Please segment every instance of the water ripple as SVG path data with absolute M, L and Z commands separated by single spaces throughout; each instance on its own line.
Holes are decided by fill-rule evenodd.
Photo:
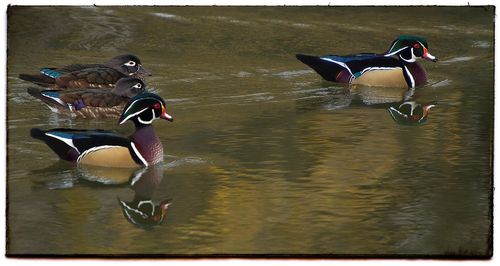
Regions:
M 236 74 L 231 74 L 234 76 L 239 78 L 243 78 L 252 76 L 253 74 L 249 72 L 243 71 L 241 71 Z
M 189 20 L 185 18 L 180 16 L 168 13 L 160 12 L 153 12 L 155 13 L 151 13 L 151 15 L 159 17 L 164 19 L 178 21 L 187 21 Z
M 264 95 L 268 95 L 271 93 L 267 92 L 264 92 L 262 93 L 247 94 L 241 95 L 227 96 L 222 98 L 232 98 L 230 99 L 239 98 L 258 98 L 263 96 Z
M 474 59 L 476 57 L 472 56 L 465 56 L 463 57 L 455 57 L 447 60 L 441 61 L 441 64 L 449 64 L 453 63 L 469 61 Z
M 236 24 L 244 25 L 248 25 L 252 24 L 251 22 L 237 19 L 229 18 L 231 17 L 219 16 L 203 16 L 203 18 L 220 21 L 223 22 L 231 23 Z
M 449 86 L 451 84 L 451 80 L 447 79 L 443 80 L 442 80 L 432 84 L 431 87 L 440 87 Z
M 300 76 L 312 73 L 315 72 L 312 70 L 296 70 L 292 71 L 285 71 L 273 74 L 273 76 L 278 76 L 284 78 L 290 78 L 298 76 Z
M 198 157 L 183 157 L 185 158 L 175 159 L 175 160 L 165 164 L 165 168 L 170 169 L 178 167 L 184 165 L 203 164 L 207 162 L 203 159 Z
M 475 41 L 472 46 L 472 47 L 483 48 L 487 48 L 491 47 L 491 43 L 487 41 Z

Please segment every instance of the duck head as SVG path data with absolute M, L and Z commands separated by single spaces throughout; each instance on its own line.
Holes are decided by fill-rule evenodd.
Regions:
M 119 124 L 122 124 L 129 120 L 133 121 L 136 127 L 140 127 L 147 126 L 151 125 L 154 120 L 159 119 L 164 119 L 171 122 L 173 121 L 173 117 L 165 112 L 166 107 L 164 100 L 159 96 L 155 94 L 146 92 L 137 95 L 130 99 L 130 100 L 124 108 L 124 110 L 119 119 Z
M 403 35 L 394 40 L 389 49 L 385 54 L 385 56 L 392 56 L 396 55 L 402 60 L 406 62 L 411 63 L 415 62 L 418 58 L 422 58 L 431 61 L 435 62 L 439 59 L 429 53 L 426 39 L 422 37 L 406 35 Z
M 125 55 L 120 55 L 113 58 L 106 63 L 106 65 L 119 71 L 125 75 L 128 76 L 143 78 L 146 76 L 151 76 L 151 73 L 144 68 L 139 58 L 132 54 L 123 54 Z
M 130 77 L 126 77 L 117 81 L 114 88 L 110 91 L 117 95 L 126 97 L 131 98 L 145 91 L 145 85 L 143 81 L 137 78 Z

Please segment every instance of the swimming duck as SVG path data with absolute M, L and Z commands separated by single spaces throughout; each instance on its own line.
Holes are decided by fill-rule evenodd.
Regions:
M 420 125 L 424 124 L 427 120 L 429 113 L 430 109 L 437 105 L 432 104 L 422 105 L 412 101 L 409 102 L 405 102 L 400 105 L 397 109 L 393 107 L 389 107 L 388 110 L 390 114 L 394 121 L 400 124 L 407 125 Z
M 371 86 L 399 87 L 412 88 L 425 84 L 427 81 L 427 75 L 425 70 L 416 60 L 420 58 L 436 62 L 437 58 L 429 53 L 426 39 L 416 36 L 402 35 L 392 42 L 388 50 L 384 54 L 364 53 L 342 56 L 337 55 L 315 56 L 297 54 L 296 57 L 305 64 L 312 68 L 326 80 L 340 83 L 361 84 Z
M 55 129 L 45 130 L 34 128 L 31 131 L 31 136 L 45 142 L 61 159 L 82 164 L 110 167 L 136 167 L 152 165 L 163 161 L 163 147 L 152 126 L 152 122 L 157 118 L 173 121 L 173 117 L 165 112 L 165 103 L 163 99 L 157 95 L 152 93 L 142 93 L 132 98 L 125 107 L 119 119 L 119 124 L 123 124 L 127 121 L 132 121 L 135 126 L 135 130 L 133 134 L 127 138 L 105 130 Z
M 71 89 L 66 90 L 54 89 L 50 90 L 30 87 L 26 90 L 29 94 L 45 103 L 53 112 L 62 113 L 84 118 L 104 118 L 108 117 L 117 118 L 121 115 L 124 107 L 132 97 L 140 93 L 144 92 L 145 88 L 144 82 L 138 78 L 126 77 L 117 81 L 114 88 L 110 90 L 105 90 L 93 88 Z
M 112 88 L 117 81 L 124 77 L 135 77 L 143 79 L 146 76 L 151 74 L 143 68 L 140 60 L 137 56 L 130 54 L 124 54 L 113 58 L 104 64 L 73 64 L 58 68 L 48 67 L 40 69 L 40 74 L 36 75 L 26 74 L 20 74 L 19 78 L 44 87 L 63 88 L 86 88 L 90 87 L 107 88 Z

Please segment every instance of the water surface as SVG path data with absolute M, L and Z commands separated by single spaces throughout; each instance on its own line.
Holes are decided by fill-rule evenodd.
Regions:
M 490 255 L 492 216 L 491 212 L 494 67 L 494 8 L 445 7 L 11 7 L 9 11 L 7 116 L 8 255 L 159 254 L 163 255 L 254 254 L 392 255 Z M 119 127 L 114 119 L 91 120 L 75 119 L 53 113 L 25 92 L 29 84 L 17 78 L 19 73 L 34 73 L 42 66 L 59 66 L 79 62 L 100 62 L 124 52 L 134 52 L 154 74 L 146 80 L 149 88 L 167 99 L 167 111 L 176 117 L 174 123 L 155 122 L 155 128 L 165 147 L 163 170 L 152 178 L 146 193 L 153 201 L 172 200 L 163 224 L 144 230 L 125 219 L 117 199 L 132 200 L 138 192 L 129 185 L 130 171 L 97 172 L 60 161 L 44 144 L 29 137 L 31 127 L 104 128 L 128 134 L 133 130 L 131 123 Z M 431 53 L 440 59 L 438 63 L 422 62 L 429 75 L 429 83 L 409 95 L 399 89 L 344 86 L 322 81 L 318 75 L 294 58 L 295 54 L 347 54 L 355 52 L 383 52 L 397 35 L 408 34 L 426 36 Z M 386 108 L 398 105 L 405 99 L 436 105 L 424 126 L 402 126 L 393 121 Z M 101 184 L 106 177 L 114 181 Z

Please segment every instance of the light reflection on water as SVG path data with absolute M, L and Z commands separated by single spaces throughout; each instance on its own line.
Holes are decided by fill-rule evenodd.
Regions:
M 490 224 L 491 154 L 493 104 L 493 19 L 491 10 L 467 8 L 378 8 L 383 17 L 374 16 L 375 8 L 265 7 L 110 7 L 72 8 L 50 7 L 54 12 L 47 13 L 45 8 L 13 8 L 9 21 L 8 116 L 9 254 L 372 254 L 421 254 L 426 255 L 487 254 Z M 128 173 L 121 176 L 124 185 L 95 185 L 74 165 L 59 161 L 45 145 L 29 137 L 30 127 L 103 128 L 127 135 L 133 130 L 132 125 L 119 125 L 112 119 L 90 121 L 54 114 L 26 94 L 27 84 L 16 78 L 19 73 L 35 72 L 41 66 L 63 65 L 75 62 L 98 62 L 123 52 L 134 52 L 154 74 L 146 82 L 153 91 L 167 98 L 167 109 L 177 120 L 171 124 L 156 122 L 154 126 L 166 149 L 160 183 L 155 184 L 153 200 L 174 199 L 163 224 L 144 231 L 126 219 L 116 199 L 133 200 Z M 433 55 L 443 60 L 436 63 L 424 62 L 430 81 L 410 94 L 405 91 L 358 86 L 351 87 L 321 81 L 317 75 L 294 58 L 295 53 L 321 54 L 384 51 L 395 36 L 404 33 L 425 35 Z M 386 110 L 391 106 L 399 106 L 403 100 L 437 104 L 422 127 L 396 124 Z M 411 23 L 423 17 L 427 20 L 425 29 Z M 400 30 L 393 33 L 396 23 Z

